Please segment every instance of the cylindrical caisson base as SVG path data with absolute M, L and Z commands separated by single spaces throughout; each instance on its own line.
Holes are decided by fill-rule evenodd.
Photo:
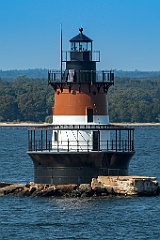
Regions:
M 33 161 L 34 165 L 34 182 L 41 184 L 76 184 L 91 183 L 92 178 L 96 178 L 99 176 L 118 176 L 116 175 L 123 176 L 128 175 L 129 162 L 134 153 L 132 152 L 98 152 L 94 152 L 72 153 L 71 152 L 67 153 L 62 153 L 46 152 L 48 153 L 40 152 L 28 152 Z

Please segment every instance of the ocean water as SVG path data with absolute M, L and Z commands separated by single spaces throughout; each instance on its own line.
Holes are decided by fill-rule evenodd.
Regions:
M 160 239 L 160 196 L 154 197 L 110 197 L 74 199 L 75 198 L 62 198 L 22 197 L 0 196 L 0 239 L 24 240 L 33 239 L 95 239 L 95 240 L 104 239 L 124 240 L 137 239 L 151 240 Z M 27 127 L 0 127 L 0 181 L 13 182 L 28 182 L 33 181 L 33 165 L 31 160 L 27 154 Z M 149 126 L 147 127 L 135 127 L 135 145 L 136 153 L 131 161 L 130 168 L 130 175 L 137 175 L 156 176 L 160 183 L 160 126 Z

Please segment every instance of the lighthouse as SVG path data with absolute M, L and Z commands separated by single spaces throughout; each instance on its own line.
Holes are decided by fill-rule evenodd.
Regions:
M 101 176 L 117 176 L 128 175 L 129 165 L 130 160 L 134 153 L 134 130 L 133 128 L 114 125 L 109 123 L 108 102 L 108 90 L 114 83 L 114 72 L 111 70 L 105 70 L 97 71 L 96 65 L 100 60 L 100 51 L 93 51 L 93 41 L 83 33 L 83 28 L 80 28 L 78 35 L 70 39 L 70 51 L 61 51 L 61 65 L 65 63 L 65 68 L 58 71 L 48 70 L 48 84 L 53 88 L 54 96 L 54 105 L 52 109 L 53 123 L 47 126 L 33 127 L 28 130 L 28 153 L 32 159 L 34 164 L 34 179 L 35 183 L 53 184 L 75 184 L 90 183 L 92 179 Z

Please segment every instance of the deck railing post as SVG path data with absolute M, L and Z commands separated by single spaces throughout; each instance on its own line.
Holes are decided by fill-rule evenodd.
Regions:
M 89 140 L 87 140 L 87 149 L 89 153 Z
M 28 134 L 28 150 L 31 151 L 32 151 L 32 134 L 31 136 L 32 130 L 30 131 L 29 129 Z
M 100 131 L 98 129 L 98 151 L 100 151 Z
M 132 139 L 132 151 L 134 151 L 134 141 Z
M 125 140 L 125 152 L 127 149 L 127 140 Z
M 77 139 L 77 152 L 79 152 L 79 141 Z
M 131 136 L 132 132 L 130 129 L 130 152 L 132 149 L 132 134 Z
M 59 139 L 57 142 L 57 152 L 59 152 Z
M 35 150 L 35 130 L 33 131 L 34 137 L 33 135 L 34 147 L 34 152 Z M 31 134 L 32 134 L 32 133 L 31 132 Z M 31 136 L 31 138 L 32 138 L 32 137 Z
M 120 152 L 122 150 L 121 147 L 122 149 L 121 142 L 121 130 L 119 130 L 119 148 Z
M 116 131 L 116 153 L 117 151 L 117 129 Z
M 129 138 L 130 140 L 129 133 L 130 133 L 128 129 L 128 152 L 129 150 Z
M 113 139 L 112 141 L 112 152 L 113 150 Z
M 68 140 L 68 153 L 69 151 L 69 138 Z
M 48 139 L 47 133 L 47 129 L 46 132 L 46 151 L 47 149 L 47 144 L 48 140 L 47 137 Z
M 122 151 L 124 151 L 124 140 L 122 140 Z
M 41 129 L 41 149 L 39 150 L 43 151 L 43 131 Z
M 49 141 L 49 153 L 50 151 L 50 139 Z

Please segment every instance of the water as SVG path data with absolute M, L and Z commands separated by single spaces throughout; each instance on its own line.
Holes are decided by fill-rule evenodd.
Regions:
M 126 240 L 137 239 L 151 240 L 160 239 L 160 197 L 114 197 L 92 198 L 77 199 L 51 198 L 45 198 L 11 197 L 0 197 L 0 239 L 26 240 L 31 239 L 93 239 L 97 240 L 102 239 Z M 26 153 L 27 149 L 27 128 L 7 127 L 0 127 L 0 181 L 15 182 L 28 182 L 33 181 L 33 166 L 32 162 Z M 135 132 L 135 143 L 136 153 L 131 162 L 130 167 L 130 175 L 139 175 L 156 176 L 160 183 L 160 145 L 159 141 L 160 137 L 160 126 L 150 127 L 136 127 Z

